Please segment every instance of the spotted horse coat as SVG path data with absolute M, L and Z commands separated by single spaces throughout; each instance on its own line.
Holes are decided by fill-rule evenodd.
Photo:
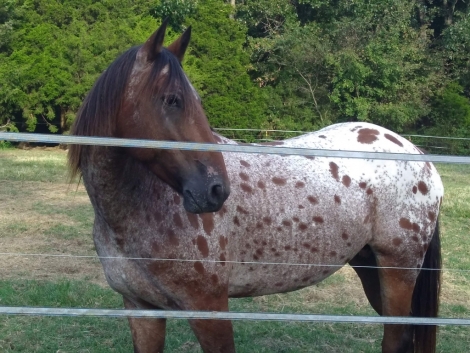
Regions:
M 102 158 L 94 168 L 84 171 L 84 177 L 94 178 L 96 187 L 87 186 L 95 207 L 94 237 L 98 254 L 103 257 L 145 258 L 149 260 L 101 259 L 108 283 L 125 298 L 126 307 L 198 310 L 228 310 L 228 297 L 256 296 L 291 291 L 318 283 L 346 264 L 383 266 L 385 269 L 356 269 L 370 302 L 379 314 L 405 316 L 410 315 L 413 289 L 435 230 L 443 194 L 443 185 L 435 168 L 430 162 L 413 162 L 232 153 L 223 153 L 231 185 L 231 195 L 219 212 L 196 215 L 185 211 L 180 196 L 160 180 L 144 178 L 131 188 L 110 182 L 108 159 Z M 404 138 L 379 126 L 366 123 L 342 123 L 277 143 L 285 147 L 421 154 L 420 150 Z M 235 352 L 230 321 L 221 321 L 210 326 L 210 321 L 194 320 L 191 325 L 205 352 Z M 382 352 L 407 352 L 412 344 L 408 326 L 385 325 Z M 146 325 L 164 336 L 164 320 L 131 324 L 135 340 L 143 339 Z M 123 173 L 146 173 L 139 164 L 123 167 Z M 308 266 L 268 265 L 272 263 L 313 264 Z M 216 134 L 219 143 L 236 143 Z M 141 352 L 155 352 L 143 344 Z M 99 187 L 99 180 L 106 182 L 105 190 Z M 415 270 L 397 270 L 392 267 L 407 267 Z M 121 206 L 124 202 L 130 212 L 125 212 Z M 151 259 L 172 259 L 177 261 L 164 261 Z M 192 260 L 184 263 L 178 259 Z

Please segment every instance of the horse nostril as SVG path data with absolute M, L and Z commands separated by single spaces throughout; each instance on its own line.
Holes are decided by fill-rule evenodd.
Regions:
M 210 193 L 211 198 L 215 199 L 216 201 L 220 200 L 223 196 L 223 186 L 220 184 L 216 184 L 211 186 Z

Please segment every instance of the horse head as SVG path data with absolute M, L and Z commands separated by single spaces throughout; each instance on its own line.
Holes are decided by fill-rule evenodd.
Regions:
M 165 21 L 142 46 L 131 49 L 115 61 L 100 77 L 82 105 L 71 134 L 94 136 L 110 136 L 124 138 L 209 143 L 216 143 L 201 103 L 201 99 L 183 71 L 181 63 L 189 43 L 191 32 L 190 27 L 166 49 L 163 45 L 167 22 Z M 156 176 L 183 196 L 185 210 L 193 213 L 214 212 L 219 210 L 230 193 L 229 182 L 222 153 L 216 152 L 209 152 L 132 148 L 124 150 L 130 156 L 143 164 Z M 73 176 L 80 170 L 84 150 L 72 146 L 69 155 L 69 162 Z M 108 125 L 114 126 L 103 133 Z

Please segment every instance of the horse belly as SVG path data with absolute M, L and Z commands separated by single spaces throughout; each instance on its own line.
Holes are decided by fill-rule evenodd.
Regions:
M 359 172 L 343 169 L 341 176 L 337 175 L 337 166 L 324 159 L 311 159 L 303 157 L 288 157 L 257 155 L 234 155 L 226 161 L 232 185 L 232 194 L 226 202 L 228 226 L 227 236 L 230 242 L 235 241 L 237 245 L 231 244 L 233 253 L 231 260 L 235 260 L 230 277 L 229 296 L 251 296 L 290 291 L 317 283 L 330 275 L 343 266 L 363 248 L 372 239 L 372 225 L 368 218 L 373 206 L 372 198 L 358 185 L 351 185 L 351 178 Z

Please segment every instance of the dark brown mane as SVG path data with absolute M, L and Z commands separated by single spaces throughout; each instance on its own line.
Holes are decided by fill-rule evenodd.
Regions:
M 136 55 L 141 46 L 137 46 L 128 50 L 113 62 L 99 77 L 81 105 L 70 133 L 71 135 L 84 136 L 115 137 L 116 118 L 119 113 L 127 87 L 128 81 L 136 60 Z M 196 100 L 189 82 L 186 78 L 179 61 L 167 49 L 163 49 L 154 62 L 148 78 L 140 87 L 138 94 L 146 99 L 160 99 L 164 91 L 179 95 L 183 102 L 184 109 L 191 111 L 195 104 Z M 81 154 L 89 146 L 79 145 L 71 145 L 68 154 L 69 175 L 71 180 L 80 173 Z M 168 65 L 168 74 L 159 77 L 159 72 Z

